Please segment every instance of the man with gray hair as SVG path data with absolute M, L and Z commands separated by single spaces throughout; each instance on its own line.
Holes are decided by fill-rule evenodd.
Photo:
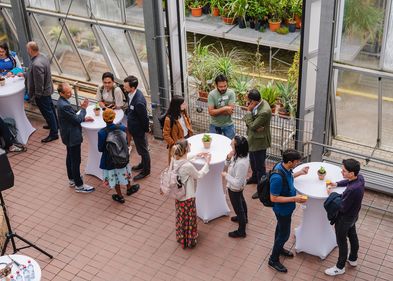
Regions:
M 58 139 L 58 122 L 51 96 L 53 93 L 53 85 L 51 75 L 50 62 L 47 57 L 46 57 L 40 53 L 39 48 L 36 42 L 31 41 L 26 44 L 27 51 L 32 60 L 27 75 L 27 86 L 30 98 L 34 99 L 47 124 L 48 125 L 43 127 L 50 130 L 49 136 L 41 140 L 41 142 L 46 143 Z

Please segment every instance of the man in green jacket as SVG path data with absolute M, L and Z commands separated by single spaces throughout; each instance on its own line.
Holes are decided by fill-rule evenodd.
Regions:
M 252 171 L 252 176 L 247 180 L 247 184 L 258 184 L 260 181 L 262 176 L 266 173 L 265 162 L 267 149 L 271 144 L 270 122 L 272 114 L 271 109 L 267 101 L 263 100 L 258 90 L 253 89 L 248 92 L 248 105 L 247 109 L 248 111 L 243 118 L 247 127 L 247 134 L 249 146 L 249 158 Z M 255 193 L 252 198 L 254 199 L 258 197 L 257 193 Z

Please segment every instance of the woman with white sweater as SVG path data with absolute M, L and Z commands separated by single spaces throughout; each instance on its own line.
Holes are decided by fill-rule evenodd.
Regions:
M 238 230 L 233 231 L 228 233 L 229 237 L 235 238 L 246 237 L 246 223 L 248 222 L 247 213 L 247 206 L 243 194 L 243 190 L 246 183 L 249 164 L 248 153 L 249 149 L 247 139 L 241 136 L 235 136 L 231 143 L 232 151 L 228 154 L 224 165 L 228 168 L 227 172 L 222 172 L 222 176 L 226 179 L 227 183 L 229 197 L 234 210 L 237 216 L 231 217 L 232 222 L 238 222 L 239 224 Z
M 178 200 L 175 200 L 176 214 L 176 238 L 178 243 L 180 243 L 183 249 L 195 247 L 198 235 L 197 228 L 197 221 L 195 197 L 196 185 L 195 180 L 201 178 L 209 172 L 210 154 L 199 154 L 198 157 L 203 157 L 206 161 L 204 166 L 198 171 L 188 159 L 188 154 L 190 150 L 190 145 L 187 140 L 183 139 L 176 142 L 176 143 L 172 148 L 172 161 L 174 161 L 174 168 L 177 172 L 180 178 L 180 182 L 185 186 L 185 195 Z

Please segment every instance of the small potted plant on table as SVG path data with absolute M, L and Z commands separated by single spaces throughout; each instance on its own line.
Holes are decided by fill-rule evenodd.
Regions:
M 319 178 L 319 180 L 324 180 L 324 179 L 326 175 L 326 169 L 322 166 L 318 169 L 317 173 Z
M 212 139 L 212 137 L 208 134 L 204 134 L 202 138 L 202 143 L 203 141 L 204 148 L 209 149 L 211 145 Z
M 101 109 L 98 102 L 97 102 L 94 109 L 95 116 L 99 116 L 100 115 L 100 111 Z

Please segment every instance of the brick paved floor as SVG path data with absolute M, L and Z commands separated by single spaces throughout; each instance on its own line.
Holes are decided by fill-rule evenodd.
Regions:
M 267 262 L 271 248 L 275 222 L 272 211 L 251 198 L 255 186 L 246 186 L 245 194 L 249 210 L 249 220 L 246 239 L 236 240 L 228 238 L 227 232 L 235 229 L 236 225 L 225 216 L 205 224 L 199 221 L 199 242 L 196 248 L 191 250 L 182 250 L 175 241 L 175 216 L 173 200 L 165 200 L 158 193 L 159 173 L 164 166 L 168 155 L 164 145 L 158 140 L 151 140 L 152 170 L 151 176 L 141 181 L 141 191 L 126 199 L 126 203 L 121 205 L 111 200 L 111 192 L 104 188 L 98 179 L 85 175 L 86 182 L 98 188 L 93 194 L 78 194 L 68 187 L 65 165 L 65 149 L 60 140 L 47 144 L 41 144 L 40 139 L 46 136 L 47 131 L 41 129 L 43 121 L 30 117 L 33 124 L 38 130 L 30 137 L 27 153 L 9 154 L 16 179 L 14 188 L 4 192 L 12 224 L 17 233 L 53 254 L 53 261 L 32 248 L 20 251 L 38 260 L 41 266 L 44 280 L 223 280 L 334 280 L 323 274 L 325 268 L 334 264 L 338 253 L 336 248 L 324 262 L 316 257 L 301 253 L 293 259 L 282 260 L 289 270 L 288 274 L 279 274 L 269 268 Z M 358 224 L 360 246 L 359 267 L 347 269 L 347 273 L 335 280 L 393 280 L 393 216 L 389 213 L 363 207 Z M 391 197 L 367 191 L 364 203 L 393 210 Z M 298 208 L 294 214 L 293 227 L 299 225 L 302 209 Z M 294 249 L 294 238 L 292 233 L 286 247 Z M 83 168 L 87 154 L 87 143 L 83 143 Z M 139 158 L 132 153 L 132 161 L 135 165 Z

